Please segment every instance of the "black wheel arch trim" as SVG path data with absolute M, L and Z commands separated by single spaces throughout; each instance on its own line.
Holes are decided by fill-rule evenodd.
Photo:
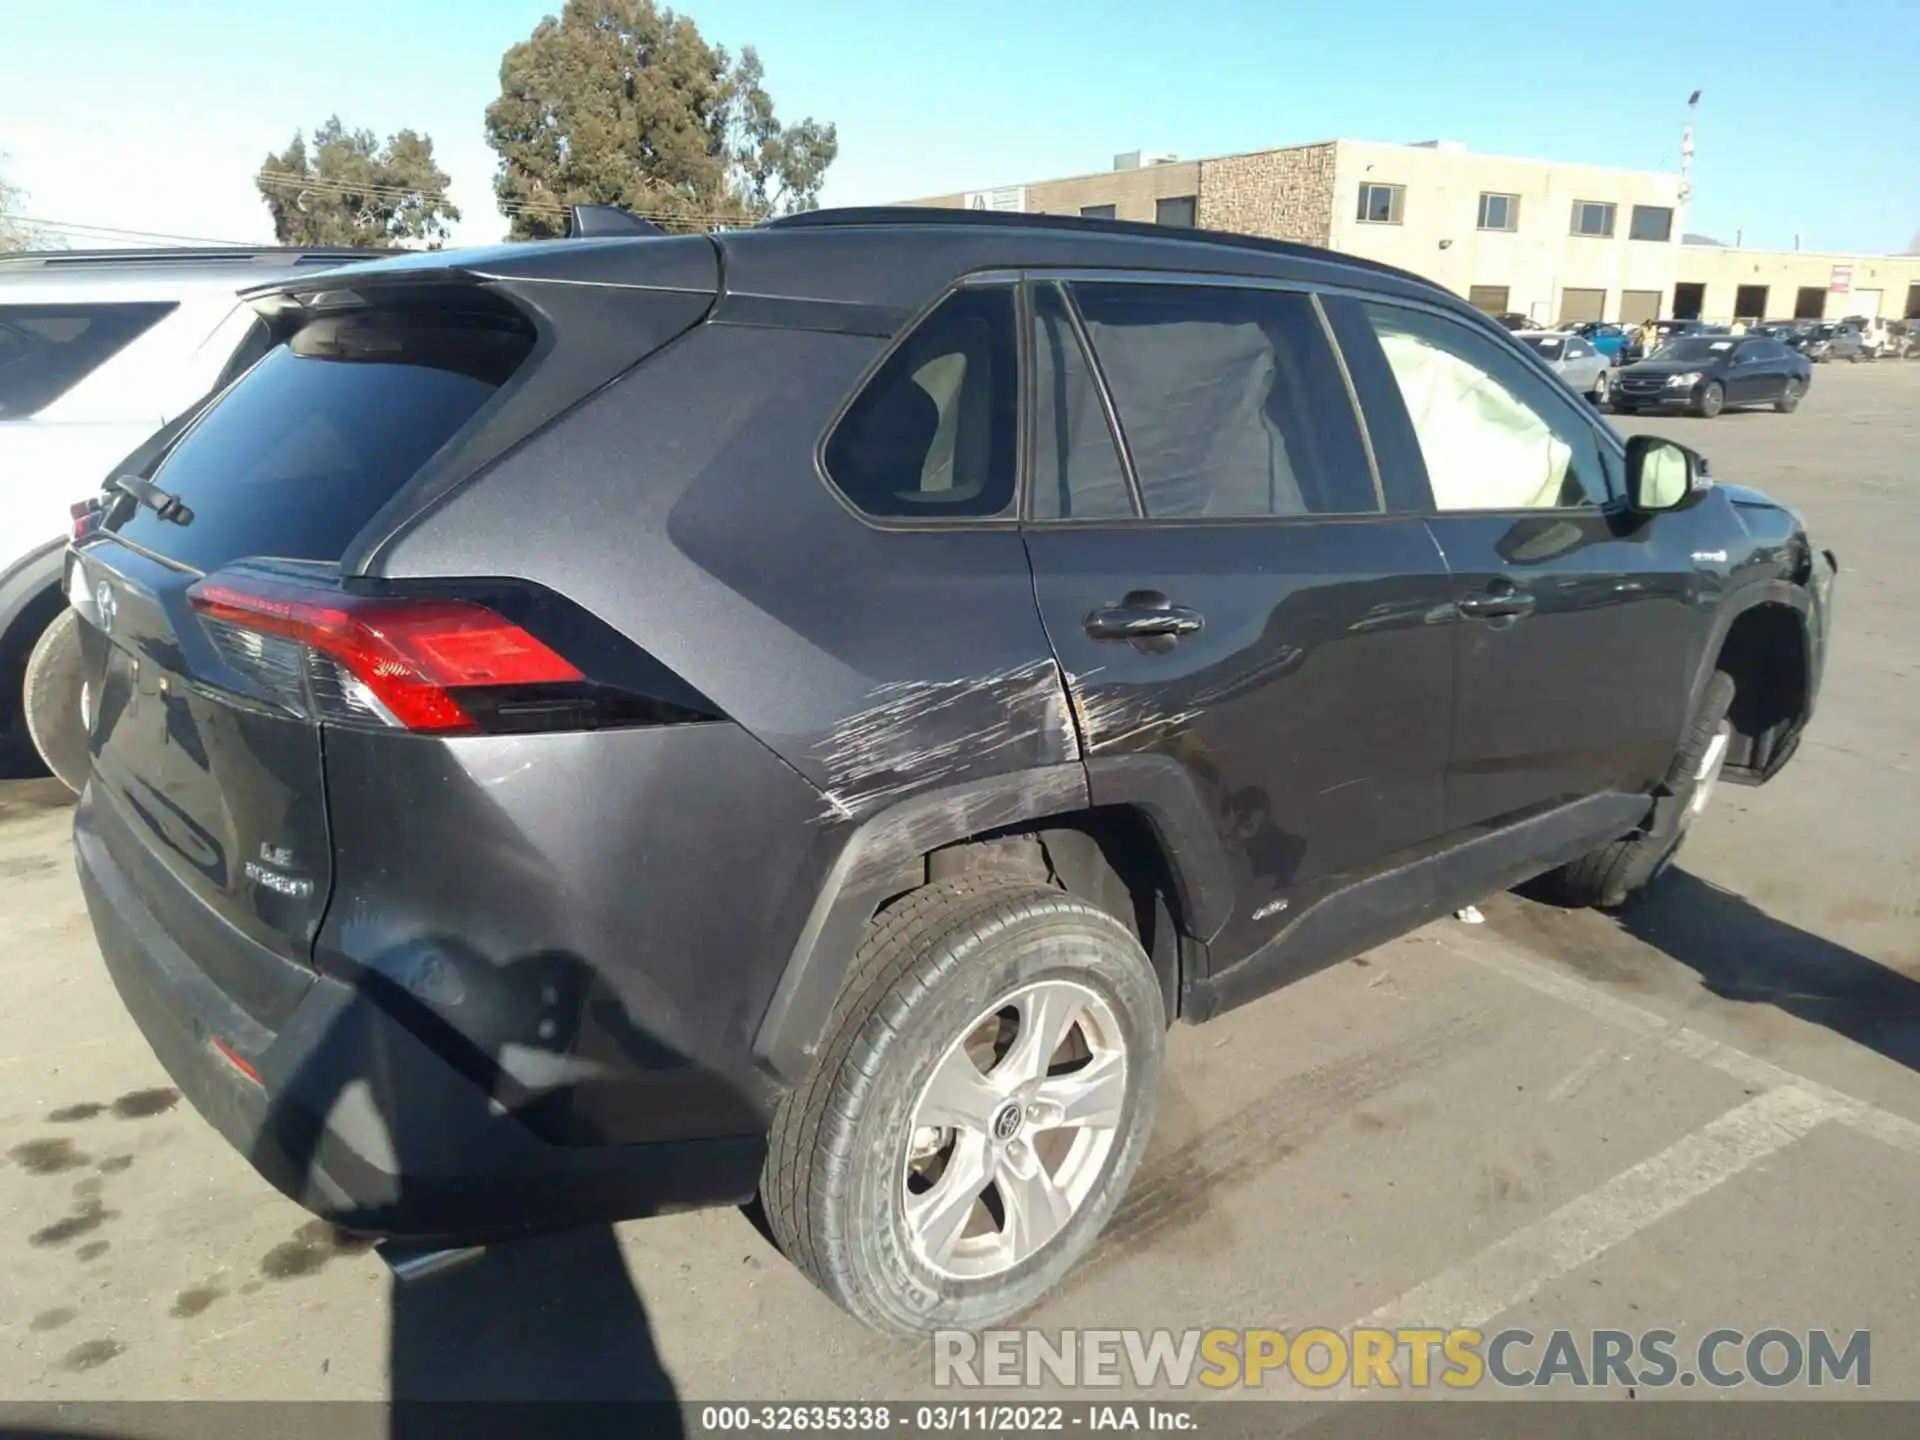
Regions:
M 1743 584 L 1718 610 L 1692 679 L 1686 713 L 1690 721 L 1696 713 L 1734 625 L 1742 615 L 1762 605 L 1779 604 L 1798 614 L 1807 687 L 1801 714 L 1790 736 L 1777 748 L 1765 770 L 1758 772 L 1742 771 L 1729 767 L 1722 776 L 1730 784 L 1760 785 L 1777 773 L 1797 749 L 1799 736 L 1813 713 L 1822 677 L 1827 617 L 1821 610 L 1817 598 L 1808 587 L 1780 578 Z
M 0 653 L 13 653 L 18 643 L 13 630 L 21 618 L 50 591 L 59 592 L 64 580 L 64 559 L 67 542 L 64 538 L 57 538 L 30 552 L 0 575 Z M 18 648 L 22 657 L 30 646 Z
M 987 831 L 1070 815 L 1098 806 L 1130 806 L 1142 812 L 1154 828 L 1173 879 L 1182 918 L 1197 936 L 1215 935 L 1227 918 L 1231 901 L 1224 856 L 1215 832 L 1182 769 L 1168 757 L 1131 756 L 1087 763 L 1066 762 L 930 790 L 908 798 L 866 819 L 848 836 L 820 886 L 753 1037 L 755 1060 L 790 1084 L 803 1078 L 823 1039 L 862 931 L 879 905 L 895 892 L 902 867 L 935 849 Z

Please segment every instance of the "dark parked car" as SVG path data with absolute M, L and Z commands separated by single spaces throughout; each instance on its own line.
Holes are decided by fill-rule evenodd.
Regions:
M 1707 418 L 1719 415 L 1725 408 L 1769 404 L 1782 413 L 1793 412 L 1806 392 L 1811 380 L 1811 361 L 1770 336 L 1695 335 L 1667 342 L 1649 359 L 1623 369 L 1615 379 L 1613 400 L 1616 413 L 1631 413 L 1640 409 L 1683 409 Z
M 826 211 L 720 236 L 636 236 L 424 254 L 256 291 L 271 350 L 83 524 L 68 558 L 85 656 L 91 773 L 75 821 L 79 871 L 107 968 L 179 1089 L 277 1187 L 341 1226 L 433 1245 L 754 1197 L 783 1250 L 853 1315 L 893 1333 L 992 1323 L 1046 1292 L 1112 1216 L 1148 1141 L 1169 1021 L 1201 1022 L 1488 893 L 1544 872 L 1566 900 L 1615 906 L 1659 875 L 1719 779 L 1763 783 L 1793 755 L 1820 687 L 1834 568 L 1792 513 L 1653 436 L 1623 442 L 1499 327 L 1426 279 L 1312 247 L 1060 217 Z

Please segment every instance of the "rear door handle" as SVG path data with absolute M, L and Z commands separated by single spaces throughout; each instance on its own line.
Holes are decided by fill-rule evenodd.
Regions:
M 1487 619 L 1524 616 L 1532 613 L 1536 605 L 1536 599 L 1532 594 L 1509 585 L 1466 595 L 1457 602 L 1458 612 L 1470 618 Z
M 1132 591 L 1118 605 L 1096 608 L 1085 616 L 1083 626 L 1088 636 L 1094 640 L 1135 642 L 1137 648 L 1153 651 L 1168 649 L 1181 638 L 1200 632 L 1204 627 L 1204 617 L 1193 609 L 1172 604 L 1166 596 L 1156 591 Z

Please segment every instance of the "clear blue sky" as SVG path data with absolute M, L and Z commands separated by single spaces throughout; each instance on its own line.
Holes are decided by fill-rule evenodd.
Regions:
M 835 120 L 842 143 L 825 202 L 862 203 L 1105 169 L 1115 152 L 1144 147 L 1197 157 L 1340 136 L 1383 140 L 1458 139 L 1479 150 L 1639 168 L 1675 168 L 1686 93 L 1701 88 L 1692 230 L 1754 245 L 1866 251 L 1905 250 L 1920 226 L 1920 0 L 1853 0 L 1835 5 L 1739 0 L 1567 4 L 1533 0 L 1335 0 L 1319 4 L 1065 0 L 1039 5 L 990 0 L 941 5 L 775 0 L 694 0 L 684 8 L 713 42 L 758 46 L 781 115 Z M 0 0 L 0 146 L 7 176 L 32 192 L 26 213 L 66 221 L 244 240 L 266 237 L 268 219 L 247 178 L 268 151 L 337 110 L 351 126 L 428 131 L 466 214 L 460 241 L 497 237 L 481 112 L 497 91 L 498 59 L 556 0 L 330 0 L 319 7 L 262 0 Z

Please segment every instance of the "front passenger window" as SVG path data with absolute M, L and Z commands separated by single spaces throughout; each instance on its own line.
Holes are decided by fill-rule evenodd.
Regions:
M 1369 303 L 1364 310 L 1388 362 L 1420 448 L 1436 509 L 1443 511 L 1546 509 L 1602 506 L 1609 500 L 1609 481 L 1593 426 L 1577 408 L 1494 340 L 1429 312 Z

